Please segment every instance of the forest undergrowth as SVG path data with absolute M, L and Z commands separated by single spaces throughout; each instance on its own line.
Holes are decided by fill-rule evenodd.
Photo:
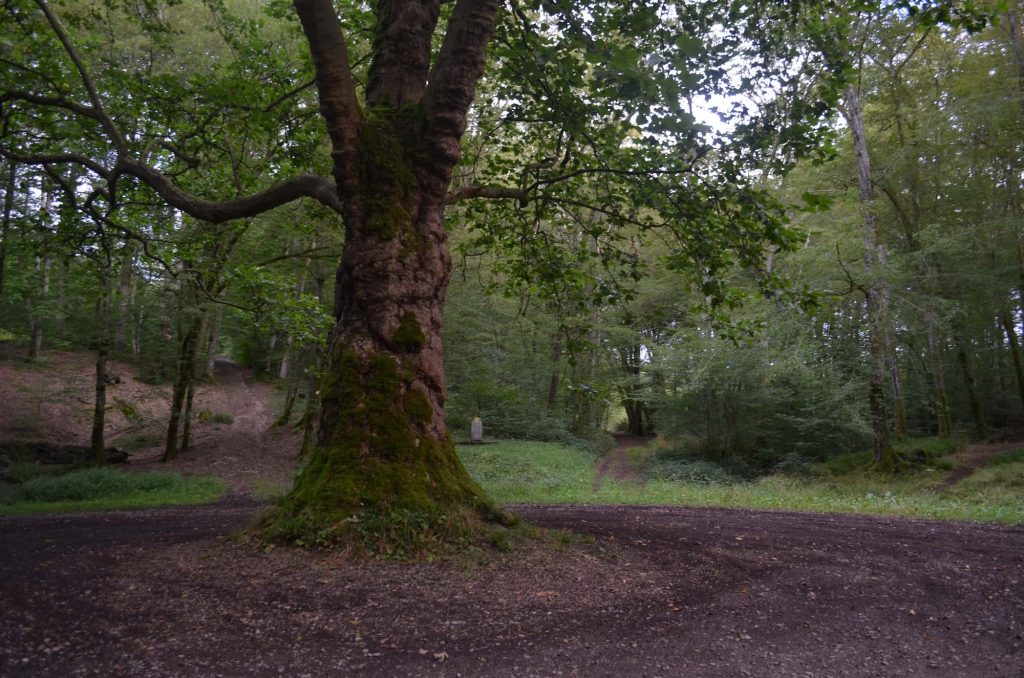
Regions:
M 949 487 L 941 481 L 961 462 L 955 450 L 899 474 L 872 471 L 869 466 L 854 464 L 848 468 L 834 460 L 831 466 L 840 472 L 834 473 L 823 463 L 798 474 L 775 473 L 752 479 L 736 478 L 713 464 L 693 459 L 691 477 L 674 479 L 654 478 L 631 482 L 606 478 L 594 492 L 595 457 L 587 451 L 550 443 L 504 441 L 486 445 L 460 447 L 460 454 L 469 471 L 495 500 L 506 503 L 556 503 L 714 506 L 740 508 L 888 515 L 1015 524 L 1024 524 L 1024 451 L 1016 448 L 996 457 L 989 465 Z M 640 463 L 648 463 L 643 450 L 634 449 L 631 456 Z M 850 455 L 855 462 L 863 455 Z

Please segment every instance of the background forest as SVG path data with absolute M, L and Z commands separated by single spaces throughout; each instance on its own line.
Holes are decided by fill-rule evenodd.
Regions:
M 912 16 L 882 11 L 858 26 L 852 83 L 829 127 L 830 153 L 797 163 L 783 180 L 766 172 L 760 184 L 786 206 L 798 245 L 790 252 L 768 252 L 766 273 L 788 282 L 772 292 L 751 271 L 736 267 L 722 277 L 721 299 L 710 300 L 704 282 L 673 265 L 671 244 L 619 233 L 619 250 L 633 256 L 627 265 L 593 249 L 602 215 L 537 214 L 527 223 L 509 213 L 454 205 L 446 218 L 456 260 L 445 322 L 448 426 L 458 440 L 479 415 L 489 437 L 602 445 L 604 430 L 662 436 L 660 474 L 708 473 L 750 477 L 778 470 L 798 471 L 810 463 L 913 436 L 1006 437 L 1024 422 L 1024 371 L 1020 343 L 1024 311 L 1024 169 L 1024 52 L 1015 9 L 975 35 L 939 26 L 919 27 Z M 10 148 L 5 154 L 0 252 L 0 338 L 35 360 L 45 348 L 81 349 L 132 362 L 151 383 L 175 383 L 167 450 L 187 445 L 194 383 L 211 377 L 215 357 L 227 357 L 281 383 L 281 423 L 312 427 L 318 365 L 328 330 L 342 235 L 323 207 L 304 200 L 258 217 L 217 225 L 197 221 L 141 197 L 105 211 L 74 201 L 75 171 L 23 164 Z M 156 71 L 147 105 L 161 105 L 195 128 L 196 148 L 231 160 L 187 177 L 225 195 L 240 194 L 297 156 L 325 155 L 315 123 L 315 90 L 300 81 L 286 99 L 267 100 L 260 79 L 292 75 L 293 34 L 275 30 L 279 18 L 239 5 L 198 31 L 165 33 L 158 59 L 124 36 L 152 29 L 89 16 L 97 44 L 116 31 L 106 59 Z M 534 155 L 545 141 L 505 125 L 502 152 L 485 158 L 473 150 L 491 144 L 507 98 L 484 83 L 464 144 L 467 151 L 455 178 L 501 170 L 502 154 Z M 145 19 L 156 25 L 184 24 L 207 9 L 187 2 Z M 178 74 L 202 71 L 207 100 L 183 104 Z M 713 102 L 704 102 L 694 114 L 709 125 L 719 125 Z M 154 148 L 189 164 L 190 147 Z M 269 132 L 282 122 L 291 130 L 285 147 Z

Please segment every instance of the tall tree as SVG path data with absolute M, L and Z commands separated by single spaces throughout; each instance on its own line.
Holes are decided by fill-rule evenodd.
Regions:
M 299 174 L 252 193 L 263 173 L 246 170 L 254 164 L 280 169 L 280 176 L 317 163 L 316 148 L 298 121 L 280 131 L 271 125 L 282 102 L 291 102 L 289 120 L 303 121 L 303 65 L 269 60 L 286 73 L 252 73 L 264 60 L 235 61 L 217 87 L 174 73 L 121 75 L 123 68 L 94 71 L 89 64 L 103 61 L 104 43 L 88 36 L 76 42 L 47 0 L 12 0 L 3 7 L 32 57 L 0 85 L 6 128 L 2 154 L 30 166 L 73 162 L 89 172 L 90 200 L 116 207 L 126 191 L 143 185 L 168 204 L 208 225 L 243 219 L 301 198 L 313 198 L 340 214 L 346 232 L 334 303 L 335 323 L 326 353 L 318 433 L 295 488 L 263 519 L 266 536 L 324 542 L 391 533 L 380 525 L 400 526 L 427 540 L 450 538 L 480 519 L 501 517 L 459 463 L 445 427 L 441 319 L 452 264 L 443 217 L 447 206 L 475 199 L 510 201 L 492 212 L 455 211 L 474 220 L 489 245 L 523 247 L 522 273 L 542 272 L 538 285 L 557 285 L 560 259 L 542 244 L 562 221 L 583 223 L 593 256 L 612 269 L 640 275 L 635 249 L 654 231 L 672 243 L 668 267 L 686 272 L 707 308 L 733 305 L 737 301 L 722 273 L 737 264 L 757 271 L 765 292 L 779 286 L 764 257 L 800 243 L 779 205 L 752 179 L 758 172 L 781 172 L 816 149 L 838 91 L 837 79 L 825 74 L 808 93 L 799 78 L 823 70 L 813 54 L 790 38 L 804 7 L 780 3 L 623 3 L 511 2 L 487 0 L 377 1 L 369 18 L 355 2 L 340 17 L 331 0 L 295 0 L 294 4 L 312 59 L 321 117 L 329 140 L 332 181 L 315 174 Z M 482 109 L 476 120 L 503 146 L 450 187 L 491 39 L 496 34 L 492 78 L 483 81 L 507 106 L 494 117 Z M 688 109 L 694 99 L 715 92 L 758 96 L 770 103 L 754 112 L 739 103 L 721 114 L 736 125 L 728 138 L 697 121 Z M 234 137 L 202 122 L 237 110 L 236 126 L 269 141 L 264 152 L 250 160 L 235 152 Z M 261 40 L 255 23 L 240 22 L 224 34 L 234 50 L 249 55 L 244 39 Z M 366 73 L 349 51 L 363 46 L 348 40 L 363 31 L 372 35 Z M 161 49 L 171 43 L 158 13 L 143 22 Z M 588 287 L 598 298 L 616 299 L 623 287 L 605 278 Z M 76 134 L 106 148 L 90 154 L 72 142 Z M 217 104 L 202 112 L 177 105 L 192 100 Z M 226 91 L 266 101 L 224 101 Z M 236 180 L 211 184 L 217 169 Z M 264 39 L 260 49 L 276 57 L 275 45 Z M 74 26 L 87 26 L 91 16 L 76 16 Z M 33 115 L 41 108 L 53 113 L 52 120 Z M 501 216 L 529 209 L 530 218 Z

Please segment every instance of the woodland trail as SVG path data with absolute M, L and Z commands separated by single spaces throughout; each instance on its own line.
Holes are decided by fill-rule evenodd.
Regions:
M 957 465 L 939 484 L 939 488 L 949 488 L 987 465 L 1004 453 L 1024 448 L 1024 443 L 1017 441 L 988 444 L 975 444 L 971 445 L 961 452 L 953 456 Z
M 191 447 L 170 463 L 161 463 L 162 448 L 150 449 L 132 457 L 130 468 L 137 470 L 167 470 L 216 476 L 225 482 L 232 494 L 249 495 L 287 486 L 301 442 L 301 434 L 288 427 L 274 429 L 275 414 L 270 404 L 274 389 L 272 385 L 255 381 L 251 371 L 227 360 L 216 360 L 213 384 L 199 385 L 194 411 L 230 415 L 230 424 L 201 423 L 195 424 Z
M 535 525 L 573 530 L 593 540 L 556 547 L 519 546 L 510 554 L 422 564 L 345 562 L 334 555 L 282 548 L 269 552 L 223 538 L 246 525 L 261 504 L 237 499 L 215 505 L 126 512 L 0 518 L 0 674 L 7 676 L 121 675 L 126 676 L 268 675 L 317 676 L 924 676 L 1021 677 L 1024 665 L 1024 528 L 896 518 L 735 510 L 613 506 L 512 506 Z
M 597 463 L 592 491 L 597 494 L 604 478 L 609 477 L 616 481 L 623 482 L 629 481 L 642 483 L 644 478 L 644 468 L 630 453 L 631 449 L 647 446 L 652 442 L 653 438 L 621 434 L 612 434 L 616 441 L 616 446 L 605 454 Z

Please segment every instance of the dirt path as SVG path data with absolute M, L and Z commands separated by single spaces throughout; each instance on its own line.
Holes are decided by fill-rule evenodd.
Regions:
M 177 459 L 167 464 L 161 463 L 162 447 L 154 447 L 132 456 L 130 468 L 146 470 L 155 469 L 213 475 L 223 480 L 233 494 L 250 495 L 283 487 L 289 482 L 297 452 L 301 444 L 301 434 L 288 428 L 272 429 L 276 415 L 270 405 L 273 385 L 253 381 L 251 371 L 225 359 L 215 363 L 214 385 L 200 385 L 193 408 L 195 413 L 205 410 L 215 414 L 227 414 L 233 418 L 230 424 L 194 423 L 192 446 Z
M 652 439 L 647 437 L 632 436 L 624 434 L 612 434 L 616 441 L 616 447 L 609 451 L 598 461 L 592 491 L 598 493 L 602 481 L 606 476 L 620 482 L 643 482 L 644 476 L 644 470 L 631 456 L 629 451 L 634 448 L 643 447 L 651 443 Z
M 1004 453 L 1020 449 L 1024 446 L 1020 441 L 991 444 L 973 444 L 963 451 L 953 456 L 956 466 L 942 481 L 939 485 L 940 488 L 949 488 L 990 463 L 994 459 Z
M 520 550 L 504 559 L 450 564 L 343 563 L 326 556 L 288 550 L 265 553 L 223 541 L 222 536 L 245 525 L 259 505 L 238 501 L 213 506 L 113 513 L 0 519 L 0 674 L 7 676 L 127 675 L 132 676 L 228 675 L 351 676 L 1019 676 L 1024 675 L 1024 528 L 883 518 L 708 509 L 578 506 L 517 508 L 537 525 L 572 529 L 594 538 L 593 545 Z

